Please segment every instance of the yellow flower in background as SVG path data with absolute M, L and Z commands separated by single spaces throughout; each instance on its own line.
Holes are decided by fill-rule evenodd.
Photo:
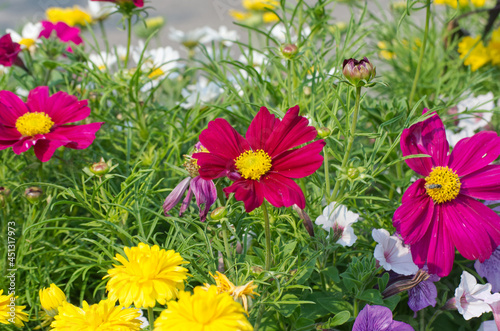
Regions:
M 107 331 L 139 331 L 142 322 L 137 318 L 141 315 L 138 309 L 132 308 L 125 308 L 115 305 L 115 300 L 101 300 L 98 304 L 90 305 L 84 301 L 81 308 L 75 306 L 65 301 L 59 308 L 59 314 L 55 316 L 55 320 L 51 323 L 52 331 L 88 331 L 92 330 Z
M 53 317 L 58 314 L 58 307 L 62 305 L 63 302 L 66 302 L 66 297 L 63 291 L 59 287 L 52 283 L 49 288 L 44 288 L 39 291 L 40 302 L 42 307 L 48 316 Z
M 481 36 L 477 36 L 473 38 L 469 36 L 465 36 L 461 41 L 458 46 L 458 51 L 460 54 L 460 58 L 464 59 L 464 65 L 471 66 L 471 70 L 475 71 L 486 64 L 490 61 L 490 53 L 481 40 Z
M 22 311 L 27 306 L 19 306 L 15 304 L 17 297 L 13 298 L 13 294 L 3 295 L 3 290 L 0 290 L 0 324 L 13 324 L 17 327 L 22 327 L 24 326 L 23 322 L 28 322 L 28 314 Z M 14 307 L 14 311 L 12 311 L 12 307 Z
M 108 295 L 111 300 L 119 300 L 120 304 L 127 307 L 134 304 L 136 308 L 143 308 L 154 307 L 157 302 L 163 305 L 168 301 L 176 298 L 179 292 L 184 289 L 184 281 L 188 275 L 188 270 L 180 265 L 190 263 L 182 259 L 181 255 L 173 250 L 167 250 L 161 249 L 156 245 L 151 247 L 143 243 L 139 243 L 137 247 L 127 248 L 124 249 L 127 259 L 120 254 L 116 254 L 115 259 L 123 265 L 113 265 L 115 268 L 108 270 L 108 274 L 102 278 L 109 278 L 106 288 Z
M 487 48 L 493 65 L 500 65 L 500 28 L 498 29 L 493 31 L 491 40 L 490 41 Z
M 231 9 L 229 12 L 230 16 L 232 16 L 235 20 L 239 21 L 243 21 L 251 17 L 253 15 L 249 12 L 245 12 Z
M 167 308 L 163 311 L 154 324 L 154 331 L 185 331 L 189 330 L 218 331 L 251 331 L 253 328 L 246 318 L 244 309 L 240 304 L 233 300 L 229 294 L 225 293 L 217 293 L 217 287 L 211 286 L 207 291 L 201 287 L 195 287 L 193 296 L 188 292 L 180 292 L 178 301 L 170 301 Z
M 377 42 L 377 46 L 380 50 L 378 54 L 380 57 L 385 59 L 388 60 L 394 59 L 396 57 L 395 53 L 388 50 L 388 46 L 386 42 L 382 41 Z
M 253 298 L 258 294 L 254 291 L 258 286 L 253 284 L 253 280 L 242 286 L 235 286 L 227 277 L 227 276 L 217 271 L 215 276 L 210 273 L 210 275 L 215 279 L 216 285 L 217 293 L 227 293 L 233 297 L 233 299 L 243 304 L 245 311 L 248 312 L 248 297 Z M 208 284 L 204 284 L 204 289 L 207 290 L 213 285 Z
M 92 23 L 92 19 L 90 15 L 79 7 L 75 6 L 71 8 L 50 7 L 46 11 L 46 16 L 48 20 L 54 23 L 60 21 L 65 23 L 70 26 L 74 26 L 78 24 L 84 26 L 88 23 Z
M 273 12 L 267 12 L 263 14 L 263 22 L 266 23 L 272 23 L 277 22 L 279 21 L 279 17 Z
M 486 0 L 471 0 L 471 3 L 476 7 L 483 7 L 485 4 Z
M 456 9 L 457 8 L 457 4 L 462 8 L 467 6 L 470 4 L 474 5 L 476 7 L 483 7 L 485 4 L 485 0 L 435 0 L 433 4 L 442 5 L 447 5 L 451 7 Z
M 263 11 L 269 9 L 274 9 L 279 6 L 279 1 L 275 0 L 243 0 L 242 3 L 243 7 L 248 10 L 261 11 Z

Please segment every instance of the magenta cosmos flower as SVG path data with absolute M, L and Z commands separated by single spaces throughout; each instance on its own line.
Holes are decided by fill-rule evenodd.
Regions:
M 0 38 L 0 65 L 8 67 L 12 66 L 14 64 L 20 64 L 20 60 L 18 58 L 18 54 L 21 50 L 20 44 L 13 42 L 9 33 Z
M 224 189 L 225 194 L 234 193 L 237 200 L 244 202 L 246 211 L 249 212 L 262 205 L 265 197 L 274 207 L 289 207 L 297 203 L 300 209 L 305 209 L 305 199 L 302 190 L 291 178 L 300 178 L 308 176 L 315 172 L 322 164 L 323 158 L 320 153 L 325 143 L 322 139 L 297 149 L 293 148 L 311 141 L 318 135 L 315 128 L 308 125 L 308 121 L 305 117 L 299 116 L 299 106 L 289 109 L 282 120 L 269 113 L 266 107 L 262 107 L 251 123 L 244 139 L 226 120 L 219 118 L 210 122 L 207 129 L 200 134 L 199 140 L 209 153 L 197 153 L 193 155 L 200 167 L 199 171 L 201 178 L 208 180 L 226 176 L 235 182 L 230 186 Z
M 120 4 L 122 3 L 133 2 L 133 4 L 137 7 L 143 7 L 144 5 L 144 0 L 93 0 L 91 1 L 106 2 L 110 2 Z
M 40 32 L 39 37 L 50 38 L 54 34 L 61 42 L 68 43 L 72 42 L 76 45 L 83 43 L 83 41 L 80 35 L 80 29 L 76 27 L 72 27 L 63 22 L 53 23 L 49 21 L 42 21 L 43 30 Z M 71 45 L 67 49 L 68 52 L 72 52 Z
M 9 91 L 0 91 L 0 150 L 12 147 L 13 151 L 18 155 L 34 147 L 35 156 L 43 162 L 49 161 L 57 148 L 63 146 L 74 149 L 84 149 L 91 145 L 95 138 L 95 134 L 100 128 L 103 123 L 93 123 L 82 125 L 63 125 L 85 119 L 90 115 L 90 109 L 87 105 L 87 100 L 78 101 L 76 97 L 63 92 L 58 92 L 49 97 L 49 87 L 43 86 L 31 90 L 25 103 L 16 95 Z
M 500 243 L 500 216 L 476 199 L 495 200 L 500 198 L 500 165 L 489 165 L 500 155 L 500 138 L 495 132 L 483 131 L 471 137 L 460 140 L 450 154 L 444 126 L 439 116 L 436 114 L 425 121 L 418 123 L 403 131 L 400 144 L 404 156 L 419 154 L 427 154 L 431 157 L 421 157 L 404 160 L 409 167 L 426 178 L 419 179 L 408 188 L 402 197 L 402 204 L 396 211 L 393 218 L 393 224 L 404 240 L 406 244 L 410 244 L 413 260 L 421 269 L 426 263 L 430 274 L 436 274 L 442 277 L 448 275 L 452 268 L 456 248 L 465 258 L 482 262 L 489 258 L 492 253 Z

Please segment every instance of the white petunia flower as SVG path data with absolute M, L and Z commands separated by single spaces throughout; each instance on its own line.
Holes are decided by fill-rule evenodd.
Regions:
M 391 270 L 402 275 L 414 275 L 419 269 L 417 265 L 413 262 L 411 253 L 409 247 L 404 245 L 402 240 L 395 236 L 391 236 L 387 230 L 383 229 L 372 229 L 372 238 L 379 244 L 375 247 L 374 256 L 381 266 L 387 271 Z
M 342 205 L 338 205 L 335 209 L 335 202 L 333 202 L 324 208 L 322 215 L 318 216 L 315 222 L 318 225 L 322 226 L 322 228 L 329 232 L 332 228 L 335 238 L 339 239 L 335 242 L 343 246 L 352 246 L 355 242 L 357 238 L 351 226 L 353 223 L 357 222 L 359 215 L 348 210 L 346 206 Z
M 189 109 L 193 108 L 197 104 L 205 105 L 213 101 L 218 98 L 223 91 L 223 89 L 215 83 L 210 81 L 202 76 L 195 85 L 188 85 L 187 88 L 181 91 L 182 96 L 185 98 L 185 102 L 180 105 L 182 108 Z
M 461 276 L 461 281 L 458 288 L 455 291 L 455 303 L 459 313 L 463 315 L 464 319 L 468 320 L 474 317 L 479 317 L 484 313 L 492 310 L 489 304 L 484 301 L 489 299 L 488 298 L 492 296 L 491 291 L 491 284 L 488 283 L 484 285 L 477 284 L 477 281 L 475 277 L 466 271 L 463 272 Z
M 112 13 L 117 10 L 117 8 L 116 4 L 107 2 L 105 3 L 98 2 L 90 0 L 88 0 L 87 11 L 90 15 L 93 21 L 97 21 L 105 19 L 108 16 Z
M 38 22 L 39 23 L 27 23 L 23 28 L 20 35 L 15 31 L 11 29 L 7 29 L 6 32 L 10 34 L 12 41 L 20 44 L 22 49 L 28 49 L 32 53 L 34 52 L 37 46 L 36 44 L 41 43 L 39 39 L 39 35 L 43 28 L 42 23 Z
M 99 54 L 90 54 L 89 57 L 90 64 L 92 67 L 101 71 L 109 70 L 117 61 L 117 56 L 114 54 L 103 51 Z

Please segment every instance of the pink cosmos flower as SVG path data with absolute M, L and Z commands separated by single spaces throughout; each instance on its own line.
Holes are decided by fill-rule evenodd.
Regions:
M 472 260 L 478 259 L 482 262 L 489 258 L 492 253 L 500 243 L 500 216 L 476 199 L 495 200 L 500 198 L 500 165 L 489 165 L 500 155 L 500 138 L 495 132 L 483 131 L 471 137 L 460 140 L 450 155 L 444 127 L 439 115 L 435 115 L 404 130 L 401 139 L 401 148 L 404 156 L 419 154 L 427 154 L 431 156 L 404 160 L 410 168 L 426 178 L 419 179 L 408 188 L 402 197 L 402 204 L 396 211 L 393 218 L 393 224 L 404 240 L 406 244 L 410 244 L 413 261 L 421 268 L 427 263 L 429 273 L 438 275 L 442 277 L 448 275 L 452 269 L 456 247 L 465 258 Z M 425 114 L 429 109 L 424 109 Z
M 143 7 L 144 5 L 144 0 L 90 0 L 93 1 L 106 2 L 110 2 L 117 3 L 117 4 L 129 2 L 133 2 L 136 7 Z
M 71 27 L 65 23 L 61 22 L 53 23 L 49 21 L 42 21 L 43 30 L 40 33 L 39 38 L 43 37 L 47 39 L 51 37 L 54 31 L 57 37 L 61 42 L 67 43 L 71 42 L 78 45 L 84 42 L 80 36 L 80 29 L 76 27 Z M 71 45 L 67 49 L 68 52 L 72 52 Z
M 18 58 L 18 54 L 21 50 L 20 44 L 13 42 L 9 33 L 0 38 L 0 65 L 8 67 L 12 66 L 14 64 L 18 64 L 19 60 Z
M 323 159 L 320 153 L 325 143 L 322 139 L 299 148 L 293 148 L 311 141 L 318 135 L 315 128 L 308 125 L 308 121 L 305 117 L 299 116 L 299 106 L 289 109 L 281 121 L 269 112 L 266 107 L 262 107 L 251 123 L 244 138 L 225 120 L 220 118 L 210 122 L 207 128 L 200 135 L 200 141 L 210 153 L 199 153 L 193 154 L 200 167 L 199 171 L 201 178 L 208 180 L 226 176 L 235 182 L 230 186 L 224 189 L 225 194 L 234 193 L 237 200 L 244 202 L 246 211 L 249 212 L 262 205 L 265 197 L 274 207 L 289 207 L 297 203 L 300 209 L 305 209 L 305 198 L 301 188 L 291 179 L 305 177 L 311 175 L 321 166 Z
M 63 146 L 74 149 L 84 149 L 91 145 L 95 138 L 95 134 L 100 128 L 103 123 L 93 123 L 82 125 L 63 125 L 85 119 L 90 115 L 90 109 L 87 100 L 78 101 L 76 97 L 63 92 L 58 92 L 49 97 L 49 87 L 41 86 L 30 91 L 26 102 L 22 101 L 17 95 L 9 91 L 0 91 L 0 150 L 12 147 L 13 151 L 18 155 L 34 147 L 35 156 L 44 163 L 51 158 L 57 148 Z

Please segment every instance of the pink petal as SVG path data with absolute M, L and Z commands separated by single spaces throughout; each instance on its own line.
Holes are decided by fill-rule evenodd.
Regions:
M 422 239 L 427 233 L 432 220 L 433 214 L 435 210 L 435 206 L 431 198 L 425 193 L 424 194 L 411 198 L 407 198 L 395 212 L 393 218 L 393 225 L 401 235 L 403 238 L 405 243 L 413 245 Z
M 43 112 L 50 116 L 52 120 L 56 124 L 64 124 L 79 121 L 87 118 L 90 114 L 90 108 L 87 107 L 88 101 L 86 100 L 78 101 L 77 97 L 68 94 L 64 92 L 58 92 L 49 97 L 49 89 L 45 85 L 31 90 L 27 100 L 27 104 L 31 112 Z
M 17 154 L 18 155 L 28 150 L 33 146 L 34 146 L 38 139 L 36 135 L 35 137 L 25 137 L 22 139 L 18 141 L 12 146 L 13 150 L 13 152 Z
M 29 111 L 25 104 L 18 96 L 13 93 L 9 91 L 4 90 L 0 92 L 0 125 L 11 127 L 15 127 L 17 119 Z
M 35 154 L 40 161 L 45 162 L 49 161 L 50 159 L 53 155 L 57 148 L 58 148 L 64 145 L 64 142 L 62 141 L 57 140 L 39 139 L 34 146 L 34 150 Z
M 0 141 L 7 141 L 18 140 L 22 138 L 22 136 L 17 130 L 17 129 L 0 125 Z
M 95 134 L 100 128 L 104 122 L 98 122 L 82 125 L 70 125 L 60 126 L 53 129 L 50 134 L 45 135 L 55 134 L 60 135 L 65 137 L 67 141 L 65 145 L 67 148 L 78 149 L 84 149 L 88 147 L 92 144 L 95 139 Z
M 192 157 L 197 159 L 197 164 L 200 166 L 199 173 L 202 179 L 209 180 L 214 179 L 222 177 L 227 176 L 228 172 L 235 168 L 234 164 L 234 160 L 223 157 L 210 153 L 194 153 Z
M 253 150 L 261 149 L 265 149 L 265 144 L 267 140 L 273 131 L 275 127 L 281 121 L 274 116 L 275 115 L 269 113 L 268 109 L 265 107 L 261 107 L 259 111 L 255 117 L 252 121 L 247 131 L 246 135 L 246 139 L 250 145 Z
M 272 160 L 272 165 L 271 172 L 280 174 L 286 177 L 293 178 L 300 178 L 308 176 L 312 174 L 321 167 L 324 158 L 320 153 L 326 143 L 322 140 L 320 140 L 299 148 L 279 154 L 276 158 Z
M 430 237 L 427 259 L 427 265 L 429 270 L 429 274 L 436 274 L 441 277 L 445 277 L 451 272 L 453 265 L 455 253 L 455 247 L 448 231 L 446 219 L 444 216 L 444 203 L 436 205 L 432 224 L 429 228 L 430 232 L 425 235 Z
M 470 231 L 470 236 L 482 241 L 481 243 L 475 242 L 469 242 L 455 243 L 461 254 L 468 259 L 479 259 L 480 262 L 483 262 L 490 257 L 492 253 L 500 244 L 500 217 L 496 213 L 486 206 L 476 200 L 464 195 L 460 194 L 454 201 L 456 201 L 454 217 L 455 227 L 461 227 L 452 229 L 457 233 L 463 235 L 463 231 Z M 457 241 L 459 240 L 457 235 Z M 478 247 L 480 245 L 484 246 Z
M 425 183 L 425 179 L 421 178 L 420 178 L 412 184 L 408 188 L 404 193 L 402 199 L 402 203 L 404 203 L 415 197 L 423 195 L 426 195 Z
M 275 173 L 271 173 L 261 178 L 261 185 L 262 183 L 264 197 L 274 206 L 278 208 L 281 207 L 290 207 L 296 203 L 301 209 L 305 209 L 305 197 L 300 187 L 291 179 Z
M 165 216 L 169 216 L 168 213 L 173 207 L 179 203 L 182 198 L 183 195 L 190 185 L 191 179 L 191 177 L 187 177 L 180 182 L 171 192 L 167 197 L 164 202 L 162 207 L 163 207 L 164 212 Z
M 205 180 L 198 176 L 192 179 L 191 186 L 190 186 L 195 196 L 197 205 L 199 209 L 200 221 L 204 222 L 209 211 L 211 207 L 215 202 L 217 198 L 217 190 L 215 185 L 212 180 Z
M 479 199 L 490 200 L 496 200 L 500 199 L 500 165 L 489 165 L 460 179 L 462 184 L 460 189 L 460 193 L 466 195 Z
M 256 208 L 262 205 L 264 198 L 262 184 L 254 180 L 241 179 L 236 181 L 230 186 L 223 189 L 226 194 L 226 198 L 230 193 L 235 193 L 236 200 L 244 202 L 246 212 L 248 213 L 252 211 Z
M 219 118 L 209 122 L 208 127 L 200 134 L 199 139 L 203 146 L 211 153 L 225 159 L 234 160 L 243 152 L 250 149 L 250 146 L 246 140 L 224 119 Z
M 83 40 L 80 36 L 80 29 L 76 27 L 71 27 L 65 23 L 63 22 L 58 22 L 54 25 L 54 29 L 56 30 L 58 38 L 63 42 L 72 42 L 76 44 L 77 45 L 82 44 Z
M 449 163 L 449 167 L 456 172 L 459 177 L 462 177 L 486 166 L 496 159 L 500 154 L 500 137 L 495 132 L 487 131 L 482 131 L 469 138 L 464 138 L 457 143 L 450 157 Z
M 11 147 L 19 141 L 16 140 L 12 141 L 6 140 L 0 140 L 0 150 L 4 150 Z
M 276 124 L 273 131 L 267 140 L 265 150 L 271 157 L 273 157 L 292 148 L 313 140 L 317 135 L 316 129 L 312 126 L 308 126 L 308 120 L 304 117 L 298 115 L 299 111 L 299 106 L 294 107 L 289 109 L 285 115 L 282 121 Z

